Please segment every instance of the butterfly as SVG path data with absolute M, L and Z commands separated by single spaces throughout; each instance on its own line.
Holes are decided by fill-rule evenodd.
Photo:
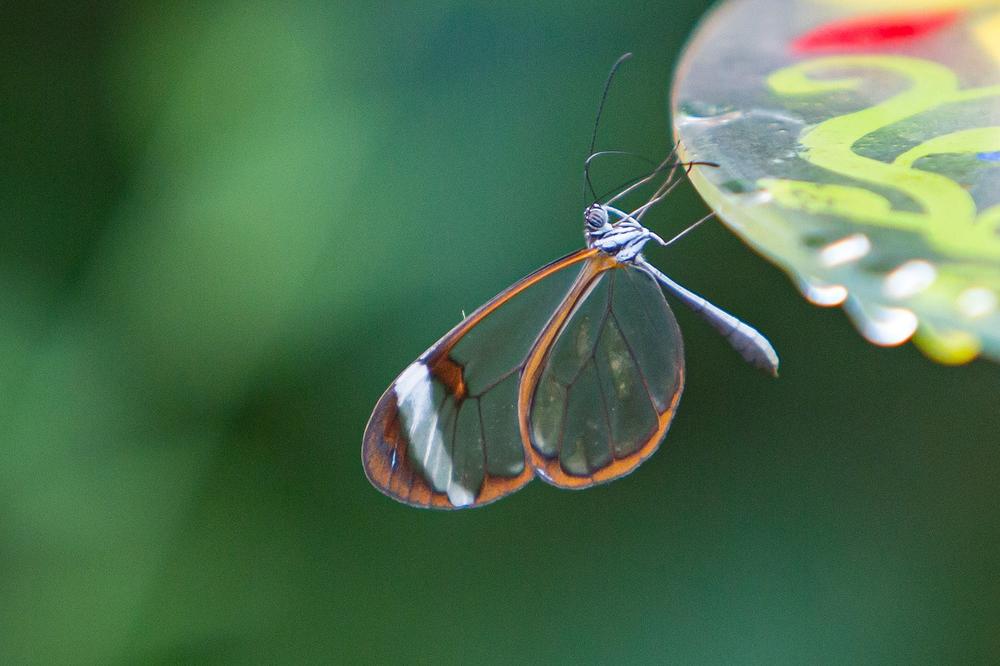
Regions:
M 469 315 L 404 370 L 388 388 L 374 408 L 363 437 L 362 456 L 367 477 L 382 493 L 411 506 L 447 509 L 482 506 L 514 492 L 537 476 L 560 488 L 583 488 L 617 479 L 632 471 L 658 449 L 674 416 L 685 381 L 682 335 L 662 290 L 666 290 L 717 329 L 749 364 L 776 375 L 779 360 L 771 344 L 759 332 L 671 280 L 646 260 L 641 251 L 648 242 L 669 245 L 712 215 L 708 215 L 666 242 L 642 224 L 642 217 L 682 182 L 672 154 L 653 171 L 606 200 L 588 204 L 583 213 L 585 247 L 555 261 L 522 278 Z M 628 213 L 614 206 L 617 201 L 666 174 L 647 202 Z
M 675 413 L 684 383 L 683 343 L 679 327 L 660 287 L 667 290 L 718 330 L 748 363 L 776 375 L 779 360 L 771 344 L 759 332 L 674 282 L 646 260 L 641 252 L 646 243 L 670 244 L 642 225 L 641 216 L 670 191 L 669 178 L 643 206 L 627 214 L 608 202 L 589 205 L 584 212 L 585 248 L 552 262 L 510 286 L 463 320 L 403 371 L 378 401 L 363 436 L 363 466 L 372 485 L 396 500 L 419 507 L 454 508 L 484 505 L 515 491 L 537 476 L 561 488 L 583 488 L 628 475 L 658 448 Z

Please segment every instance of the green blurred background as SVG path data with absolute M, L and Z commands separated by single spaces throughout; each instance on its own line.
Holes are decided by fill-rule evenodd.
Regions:
M 391 502 L 369 485 L 360 466 L 360 439 L 370 409 L 394 375 L 461 317 L 511 281 L 581 244 L 580 174 L 600 87 L 609 65 L 626 49 L 636 54 L 612 89 L 599 145 L 662 156 L 669 147 L 668 91 L 672 65 L 705 4 L 690 2 L 407 3 L 21 4 L 4 12 L 0 189 L 0 663 L 485 663 L 489 662 L 830 663 L 968 663 L 1000 657 L 999 368 L 983 361 L 959 368 L 937 367 L 909 346 L 885 351 L 865 344 L 840 312 L 807 306 L 784 277 L 717 225 L 707 225 L 670 250 L 650 249 L 650 258 L 679 281 L 764 330 L 783 357 L 777 382 L 744 366 L 712 330 L 686 312 L 678 312 L 687 343 L 688 386 L 664 449 L 626 480 L 577 494 L 537 483 L 489 508 L 452 514 L 420 511 Z M 705 212 L 687 187 L 646 219 L 664 237 Z M 603 163 L 594 173 L 608 189 L 643 165 Z

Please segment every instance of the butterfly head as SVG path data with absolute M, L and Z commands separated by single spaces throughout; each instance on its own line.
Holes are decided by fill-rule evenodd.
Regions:
M 609 220 L 609 214 L 607 209 L 603 204 L 594 203 L 587 207 L 584 212 L 584 233 L 588 241 L 604 236 L 612 227 Z

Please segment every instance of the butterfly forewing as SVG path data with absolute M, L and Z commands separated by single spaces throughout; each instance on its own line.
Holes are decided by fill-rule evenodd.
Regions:
M 363 457 L 366 471 L 372 483 L 394 498 L 413 505 L 446 508 L 479 505 L 512 492 L 532 479 L 535 471 L 527 458 L 519 426 L 519 388 L 523 369 L 542 330 L 565 301 L 572 285 L 579 281 L 580 264 L 586 267 L 596 251 L 583 250 L 546 266 L 507 289 L 462 322 L 408 367 L 383 395 L 370 420 L 364 436 Z
M 575 286 L 580 294 L 576 302 L 566 302 L 563 322 L 553 319 L 540 338 L 543 342 L 547 334 L 554 342 L 546 349 L 539 345 L 530 358 L 521 391 L 529 406 L 522 425 L 530 440 L 533 463 L 545 480 L 562 487 L 584 487 L 626 475 L 656 450 L 668 427 L 683 387 L 683 347 L 678 325 L 657 284 L 648 275 L 632 267 L 616 265 L 610 270 L 594 270 L 589 277 L 582 274 Z

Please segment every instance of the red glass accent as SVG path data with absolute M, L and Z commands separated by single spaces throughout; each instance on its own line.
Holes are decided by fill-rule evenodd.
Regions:
M 793 50 L 798 53 L 805 53 L 839 51 L 862 51 L 879 47 L 892 46 L 916 40 L 934 33 L 948 26 L 958 18 L 959 12 L 954 10 L 946 11 L 871 16 L 831 22 L 814 29 L 796 39 L 792 44 Z

